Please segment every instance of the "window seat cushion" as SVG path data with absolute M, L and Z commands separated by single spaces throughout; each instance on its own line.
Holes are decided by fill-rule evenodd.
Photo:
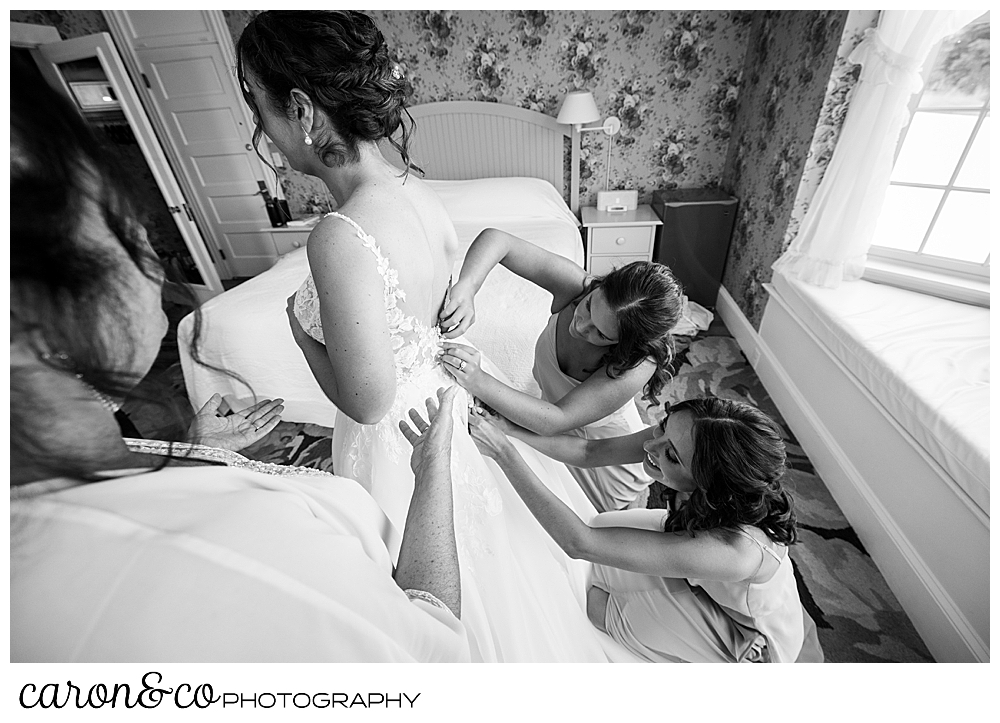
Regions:
M 775 272 L 772 283 L 779 294 L 829 350 L 877 400 L 886 411 L 988 516 L 989 512 L 989 310 L 868 281 L 846 282 L 836 289 L 819 288 Z

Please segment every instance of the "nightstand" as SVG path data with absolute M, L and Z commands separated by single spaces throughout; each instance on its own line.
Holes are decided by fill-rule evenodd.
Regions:
M 297 226 L 293 227 L 281 227 L 269 229 L 274 244 L 279 257 L 297 249 L 305 247 L 309 236 L 312 230 L 312 226 Z
M 611 213 L 598 210 L 594 207 L 583 207 L 581 211 L 582 223 L 587 230 L 585 248 L 585 268 L 591 274 L 601 276 L 620 266 L 636 261 L 651 261 L 656 228 L 663 223 L 649 205 L 639 205 L 635 210 Z

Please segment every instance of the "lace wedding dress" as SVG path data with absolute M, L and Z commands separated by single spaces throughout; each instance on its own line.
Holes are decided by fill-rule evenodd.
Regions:
M 535 520 L 493 461 L 483 457 L 467 431 L 468 397 L 463 391 L 456 402 L 452 455 L 455 524 L 462 583 L 462 621 L 468 631 L 473 661 L 536 662 L 606 662 L 599 632 L 591 625 L 585 614 L 586 563 L 569 559 Z M 334 473 L 357 480 L 382 508 L 393 527 L 382 534 L 395 560 L 413 488 L 413 475 L 409 467 L 410 447 L 397 426 L 411 407 L 424 411 L 426 398 L 435 397 L 437 389 L 455 384 L 438 359 L 441 339 L 438 327 L 426 325 L 399 306 L 407 298 L 396 273 L 374 239 L 347 216 L 330 214 L 353 226 L 361 243 L 370 250 L 384 283 L 384 303 L 396 365 L 396 399 L 390 412 L 376 425 L 362 425 L 342 414 L 337 417 L 332 438 Z M 581 513 L 594 511 L 565 467 L 517 442 L 526 461 L 553 492 Z M 295 315 L 304 330 L 320 342 L 324 341 L 316 289 L 311 274 L 297 293 L 294 305 Z M 482 364 L 492 375 L 504 376 L 485 358 Z

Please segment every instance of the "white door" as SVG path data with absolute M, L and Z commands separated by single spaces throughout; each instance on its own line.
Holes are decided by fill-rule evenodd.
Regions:
M 278 257 L 270 232 L 271 224 L 260 189 L 270 171 L 260 161 L 250 142 L 253 128 L 233 74 L 232 54 L 220 45 L 229 38 L 219 38 L 208 11 L 111 11 L 131 50 L 150 98 L 192 195 L 197 197 L 204 220 L 218 248 L 223 249 L 229 269 L 234 276 L 252 276 L 268 269 Z
M 198 297 L 203 300 L 221 293 L 223 288 L 218 274 L 183 195 L 132 85 L 110 36 L 106 32 L 70 40 L 40 45 L 33 50 L 41 72 L 54 87 L 64 92 L 79 106 L 86 102 L 79 95 L 82 87 L 75 82 L 76 94 L 66 78 L 67 73 L 92 66 L 98 83 L 106 81 L 114 91 L 113 105 L 118 106 L 138 144 L 189 255 L 185 255 L 187 280 Z M 99 118 L 103 115 L 90 115 L 84 110 L 84 119 Z

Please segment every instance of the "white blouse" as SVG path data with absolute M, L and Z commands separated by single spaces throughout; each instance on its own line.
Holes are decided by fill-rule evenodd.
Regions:
M 339 477 L 272 476 L 230 467 L 174 467 L 87 484 L 50 480 L 11 489 L 11 661 L 341 662 L 468 661 L 469 650 L 463 625 L 442 603 L 426 593 L 405 594 L 393 581 L 391 564 L 382 535 L 390 528 L 384 514 L 358 483 Z

